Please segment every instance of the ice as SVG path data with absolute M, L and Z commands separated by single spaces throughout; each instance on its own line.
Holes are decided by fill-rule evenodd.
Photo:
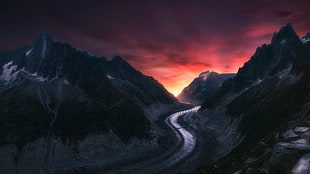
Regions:
M 306 150 L 310 150 L 310 146 L 305 139 L 299 139 L 299 140 L 288 142 L 282 142 L 278 143 L 279 145 L 288 149 L 293 149 Z
M 37 74 L 37 72 L 33 73 L 29 76 L 31 76 L 33 78 L 37 81 L 38 81 L 42 82 L 47 81 L 48 78 L 45 78 Z
M 109 75 L 107 75 L 107 79 L 108 78 L 112 80 L 115 78 Z
M 0 80 L 5 81 L 5 83 L 6 85 L 11 83 L 12 82 L 16 79 L 18 74 L 22 72 L 24 72 L 30 79 L 38 81 L 43 82 L 48 80 L 48 78 L 45 78 L 37 74 L 37 72 L 33 73 L 31 73 L 27 71 L 23 68 L 22 68 L 18 70 L 17 69 L 18 66 L 17 65 L 13 65 L 13 61 L 11 61 L 4 65 L 3 66 L 3 71 L 0 77 Z
M 294 131 L 297 133 L 303 133 L 308 131 L 309 129 L 309 127 L 295 127 Z
M 31 53 L 33 49 L 32 47 L 31 49 L 26 52 L 26 56 L 29 56 Z
M 286 140 L 290 138 L 296 138 L 300 136 L 298 135 L 291 129 L 287 131 L 283 134 L 284 139 Z
M 310 172 L 310 154 L 305 154 L 307 155 L 304 155 L 299 159 L 297 163 L 293 168 L 292 173 L 295 174 L 309 174 Z

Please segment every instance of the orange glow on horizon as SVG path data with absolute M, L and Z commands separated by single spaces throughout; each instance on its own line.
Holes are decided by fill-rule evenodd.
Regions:
M 154 52 L 145 50 L 139 51 L 139 55 L 144 55 L 137 59 L 132 58 L 128 60 L 135 68 L 145 74 L 153 77 L 157 80 L 172 94 L 177 97 L 183 89 L 191 83 L 201 73 L 207 71 L 213 71 L 219 73 L 237 73 L 239 68 L 243 66 L 255 53 L 256 48 L 264 44 L 269 44 L 274 32 L 279 30 L 281 25 L 270 25 L 266 24 L 266 25 L 251 29 L 241 35 L 243 37 L 236 41 L 235 39 L 229 38 L 229 34 L 224 40 L 222 37 L 218 38 L 216 36 L 206 39 L 209 41 L 200 40 L 196 38 L 191 41 L 189 41 L 184 44 L 180 43 L 176 49 L 172 47 L 163 47 L 162 49 L 158 49 Z M 302 34 L 302 31 L 297 32 Z
M 235 61 L 228 67 L 224 67 L 220 65 L 216 67 L 210 67 L 202 65 L 188 65 L 180 66 L 182 65 L 175 66 L 175 65 L 167 67 L 155 67 L 141 71 L 144 73 L 152 76 L 157 80 L 172 94 L 176 97 L 180 94 L 182 90 L 192 82 L 195 78 L 199 76 L 200 73 L 207 71 L 213 71 L 219 73 L 237 73 L 238 69 L 243 66 L 243 65 L 248 59 L 246 58 L 244 59 L 236 59 L 241 61 Z

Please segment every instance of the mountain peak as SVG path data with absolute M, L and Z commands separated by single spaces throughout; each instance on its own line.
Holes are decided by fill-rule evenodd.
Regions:
M 207 79 L 211 72 L 209 71 L 205 71 L 207 72 L 202 72 L 199 76 L 199 78 L 201 78 L 205 81 Z
M 205 82 L 211 74 L 211 76 L 217 75 L 219 74 L 213 71 L 209 72 L 211 71 L 204 71 L 206 72 L 202 72 L 199 76 L 199 78 L 203 79 Z
M 41 31 L 40 35 L 38 37 L 34 42 L 35 43 L 33 43 L 35 47 L 38 47 L 41 51 L 41 57 L 44 58 L 45 58 L 45 56 L 49 46 L 53 41 L 52 39 L 48 34 L 45 28 L 44 27 Z
M 48 34 L 46 28 L 42 28 L 40 35 L 41 36 L 48 36 Z
M 277 43 L 279 43 L 283 45 L 284 44 L 288 42 L 299 40 L 300 40 L 299 36 L 297 35 L 292 26 L 289 22 L 287 25 L 281 28 L 279 32 L 275 32 L 272 38 L 272 40 L 271 44 L 273 45 Z
M 44 40 L 51 39 L 47 32 L 46 28 L 42 28 L 42 29 L 38 37 L 37 36 L 37 40 Z

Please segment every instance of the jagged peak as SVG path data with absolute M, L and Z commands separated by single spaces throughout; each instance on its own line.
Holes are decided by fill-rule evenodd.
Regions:
M 42 29 L 39 35 L 35 41 L 33 42 L 33 46 L 38 48 L 41 49 L 41 57 L 44 58 L 45 58 L 47 50 L 49 46 L 53 41 L 52 39 L 48 34 L 45 28 L 42 28 Z
M 49 36 L 47 31 L 46 28 L 42 28 L 42 29 L 38 37 L 37 36 L 37 40 L 44 40 L 51 39 L 51 37 Z
M 34 44 L 38 44 L 41 45 L 41 44 L 49 42 L 49 43 L 52 42 L 53 42 L 53 40 L 49 35 L 46 29 L 44 28 L 43 27 L 40 33 L 34 42 Z
M 279 32 L 275 32 L 272 38 L 272 40 L 271 44 L 280 43 L 289 42 L 293 40 L 300 40 L 300 39 L 294 30 L 292 25 L 289 22 L 287 25 L 281 28 Z
M 44 37 L 48 36 L 48 34 L 46 28 L 43 27 L 41 31 L 40 36 L 46 36 Z

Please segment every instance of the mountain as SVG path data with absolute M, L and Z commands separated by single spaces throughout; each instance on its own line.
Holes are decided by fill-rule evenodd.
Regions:
M 240 69 L 235 77 L 224 82 L 221 88 L 218 89 L 213 99 L 205 102 L 200 112 L 209 122 L 204 126 L 211 128 L 217 127 L 216 133 L 219 145 L 222 149 L 214 159 L 216 162 L 209 168 L 200 170 L 200 173 L 302 173 L 309 173 L 309 156 L 308 155 L 310 147 L 309 141 L 310 129 L 309 107 L 310 97 L 310 47 L 308 43 L 309 34 L 301 39 L 297 35 L 290 24 L 282 27 L 279 32 L 274 34 L 271 44 L 265 45 L 257 49 L 255 53 L 247 63 Z M 211 121 L 213 119 L 218 121 Z
M 271 76 L 281 72 L 285 70 L 289 71 L 290 67 L 295 60 L 297 53 L 302 52 L 303 44 L 300 39 L 294 31 L 290 23 L 288 25 L 282 28 L 279 32 L 274 34 L 272 40 L 271 44 L 267 45 L 265 44 L 258 48 L 255 53 L 248 62 L 245 63 L 243 67 L 239 69 L 237 75 L 232 79 L 225 81 L 220 89 L 218 90 L 216 95 L 212 101 L 204 103 L 205 107 L 211 105 L 217 100 L 230 93 L 237 93 L 246 88 L 261 82 L 264 79 Z
M 48 167 L 58 165 L 70 164 L 74 161 L 71 154 L 78 154 L 79 158 L 85 158 L 85 154 L 76 152 L 76 147 L 81 152 L 86 150 L 90 153 L 102 152 L 104 148 L 106 152 L 116 147 L 125 146 L 122 142 L 129 143 L 137 138 L 136 143 L 152 138 L 154 133 L 151 126 L 161 112 L 150 114 L 153 108 L 168 105 L 172 107 L 177 104 L 177 100 L 169 93 L 155 80 L 151 77 L 146 76 L 136 70 L 122 58 L 116 55 L 111 61 L 103 57 L 90 56 L 85 52 L 78 51 L 68 44 L 55 42 L 44 29 L 35 41 L 13 51 L 0 53 L 0 157 L 0 162 L 8 168 L 0 167 L 0 172 L 8 173 L 18 169 L 22 172 L 28 167 L 31 173 L 40 171 L 42 166 Z M 26 164 L 29 158 L 33 158 L 33 164 Z M 89 151 L 90 146 L 96 144 L 95 150 Z M 31 148 L 34 152 L 28 154 L 26 148 Z M 67 156 L 61 156 L 63 152 L 71 155 Z M 14 166 L 12 162 L 18 164 L 19 168 Z M 90 141 L 90 137 L 98 137 Z M 55 148 L 61 148 L 56 153 Z M 102 141 L 109 141 L 102 145 Z M 108 159 L 104 155 L 100 158 Z M 33 171 L 31 167 L 39 169 Z M 6 154 L 9 150 L 12 154 Z M 54 159 L 56 155 L 60 159 Z M 90 161 L 90 157 L 84 161 Z M 41 157 L 36 155 L 43 154 Z
M 212 95 L 214 95 L 216 90 L 221 87 L 222 83 L 226 80 L 235 76 L 235 74 L 219 74 L 215 72 L 211 72 L 207 71 L 203 72 L 196 78 L 186 87 L 182 90 L 182 91 L 178 96 L 179 101 L 186 103 L 190 103 L 194 104 L 199 105 L 203 102 L 211 98 Z

